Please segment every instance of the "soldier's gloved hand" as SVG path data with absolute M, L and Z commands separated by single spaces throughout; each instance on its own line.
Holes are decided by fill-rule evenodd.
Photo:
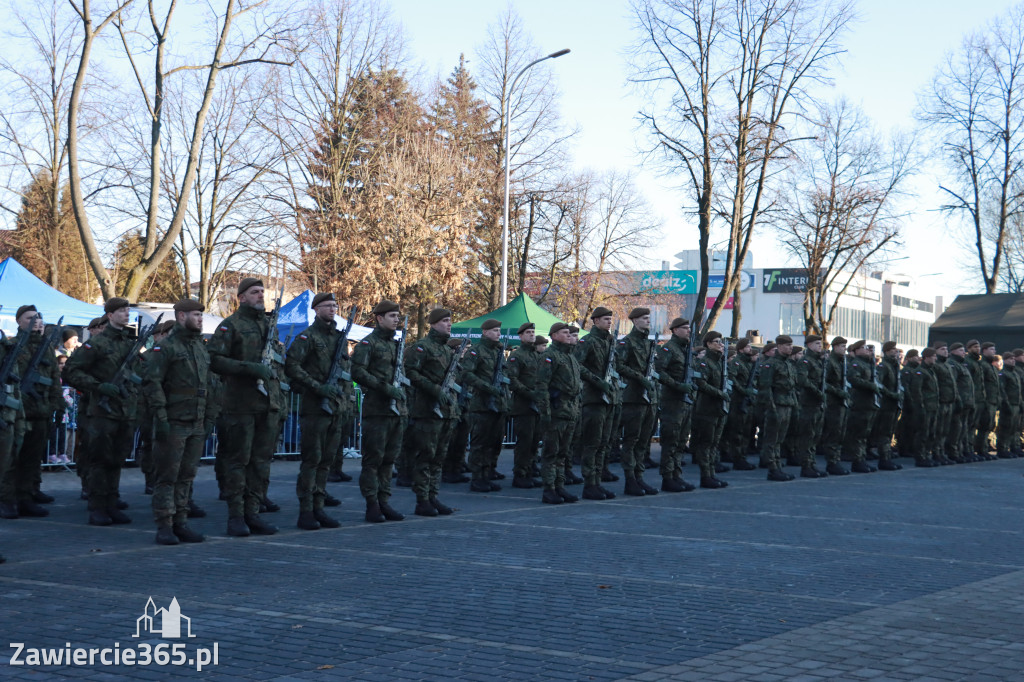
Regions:
M 438 395 L 438 400 L 441 406 L 448 406 L 452 404 L 452 396 L 448 392 L 444 391 L 440 391 Z
M 405 396 L 404 392 L 400 389 L 393 385 L 389 384 L 385 386 L 385 391 L 389 398 L 396 400 L 403 400 Z
M 641 383 L 647 391 L 653 391 L 655 388 L 654 382 L 644 376 L 641 380 Z
M 599 380 L 598 384 L 602 392 L 608 395 L 611 395 L 613 391 L 613 388 L 609 382 L 603 380 Z
M 270 367 L 260 362 L 249 362 L 244 365 L 251 376 L 265 381 L 271 379 L 273 375 L 272 371 Z
M 170 436 L 170 424 L 165 420 L 156 420 L 154 427 L 154 439 L 158 442 L 166 442 Z
M 502 395 L 502 391 L 500 388 L 496 387 L 491 384 L 486 384 L 484 387 L 484 391 L 489 395 L 495 397 L 499 397 Z
M 206 438 L 209 438 L 213 431 L 215 427 L 215 422 L 212 420 L 204 420 L 204 433 Z
M 839 391 L 839 396 L 841 400 L 845 401 L 849 400 L 850 396 L 849 392 L 847 391 Z
M 318 395 L 324 398 L 335 398 L 339 396 L 340 390 L 338 386 L 333 384 L 322 383 L 317 387 L 316 392 Z
M 121 396 L 120 390 L 114 383 L 104 382 L 97 387 L 97 390 L 101 395 L 112 398 L 116 398 Z

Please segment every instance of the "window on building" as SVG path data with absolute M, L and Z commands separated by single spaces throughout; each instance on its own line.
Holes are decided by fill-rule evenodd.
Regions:
M 781 303 L 780 306 L 779 334 L 794 335 L 800 335 L 804 333 L 805 329 L 805 322 L 803 312 L 803 302 Z

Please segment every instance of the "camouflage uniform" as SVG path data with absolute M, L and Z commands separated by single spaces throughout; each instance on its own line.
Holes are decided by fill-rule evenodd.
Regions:
M 937 354 L 936 362 L 932 365 L 939 389 L 939 407 L 936 419 L 936 428 L 932 436 L 931 449 L 940 461 L 957 457 L 959 453 L 947 449 L 947 444 L 957 397 L 954 371 L 947 359 Z
M 392 467 L 402 446 L 402 440 L 408 416 L 408 410 L 405 399 L 396 399 L 394 403 L 397 412 L 391 408 L 392 399 L 388 394 L 388 387 L 392 386 L 396 367 L 401 360 L 398 356 L 398 347 L 393 330 L 377 326 L 372 333 L 357 344 L 352 357 L 352 378 L 360 385 L 363 395 L 362 415 L 363 435 L 361 470 L 359 481 L 360 492 L 368 502 L 387 502 L 391 495 Z
M 781 446 L 788 432 L 793 410 L 797 403 L 797 371 L 795 365 L 786 357 L 778 354 L 762 366 L 760 377 L 766 396 L 767 405 L 763 443 L 763 456 L 770 471 L 780 470 L 782 466 L 781 457 Z
M 158 423 L 168 423 L 170 427 L 166 440 L 154 440 L 153 452 L 154 486 L 152 508 L 157 525 L 186 525 L 193 482 L 201 459 L 207 435 L 213 428 L 219 409 L 212 399 L 212 374 L 209 370 L 210 359 L 200 331 L 191 331 L 176 323 L 170 335 L 147 353 L 143 390 L 154 420 Z
M 405 371 L 415 391 L 410 406 L 410 416 L 414 421 L 406 437 L 411 439 L 413 490 L 419 503 L 427 503 L 438 495 L 442 465 L 446 454 L 450 437 L 459 413 L 454 394 L 442 394 L 441 388 L 449 365 L 456 351 L 448 347 L 447 343 L 450 336 L 432 328 L 425 337 L 409 348 L 405 360 Z
M 549 491 L 563 489 L 565 480 L 565 465 L 571 455 L 571 446 L 576 422 L 579 417 L 579 408 L 577 397 L 582 388 L 580 370 L 571 345 L 553 340 L 543 356 L 542 384 L 547 386 L 547 404 L 541 408 L 543 412 L 550 415 L 550 422 L 544 437 L 541 472 L 544 488 Z
M 720 351 L 709 349 L 704 358 L 699 360 L 696 369 L 697 396 L 694 408 L 691 441 L 694 458 L 699 466 L 702 479 L 714 478 L 716 456 L 719 443 L 729 409 L 730 396 L 722 388 L 722 357 Z
M 1015 369 L 1005 365 L 1002 371 L 998 372 L 1000 387 L 1000 399 L 998 423 L 996 434 L 996 442 L 997 456 L 1004 459 L 1013 457 L 1011 451 L 1015 446 L 1019 431 L 1016 431 L 1018 420 L 1019 407 L 1021 400 L 1021 384 Z
M 988 459 L 988 434 L 991 429 L 991 417 L 988 413 L 988 404 L 986 398 L 986 373 L 980 355 L 969 353 L 966 361 L 974 386 L 974 399 L 972 419 L 969 425 L 969 438 L 972 450 L 977 458 Z
M 929 463 L 933 461 L 930 449 L 939 403 L 938 384 L 933 370 L 923 363 L 919 364 L 910 363 L 903 369 L 902 378 L 906 391 L 904 403 L 904 418 L 909 420 L 906 434 L 910 439 L 907 455 L 912 455 L 917 463 Z
M 66 363 L 64 373 L 66 382 L 80 391 L 91 393 L 88 410 L 87 436 L 89 469 L 88 481 L 89 511 L 108 512 L 116 507 L 121 470 L 124 460 L 133 449 L 139 399 L 136 384 L 126 380 L 122 388 L 127 395 L 105 398 L 97 392 L 101 384 L 110 382 L 135 345 L 135 341 L 126 328 L 116 329 L 109 324 L 104 330 L 79 347 Z M 103 404 L 108 404 L 110 409 L 104 409 Z
M 543 433 L 541 422 L 541 407 L 545 401 L 544 390 L 541 385 L 541 367 L 544 362 L 541 354 L 536 351 L 534 344 L 522 343 L 510 356 L 507 369 L 512 395 L 511 414 L 513 418 L 516 441 L 514 453 L 513 471 L 514 477 L 524 484 L 526 479 L 532 479 L 535 463 Z
M 288 351 L 285 362 L 285 370 L 291 385 L 301 392 L 300 424 L 301 434 L 301 462 L 296 484 L 300 513 L 323 511 L 328 473 L 339 448 L 342 435 L 341 427 L 346 415 L 354 410 L 354 392 L 351 380 L 340 379 L 331 386 L 327 384 L 341 335 L 334 320 L 326 321 L 317 317 L 312 324 L 295 337 Z M 342 373 L 349 374 L 350 361 L 345 348 L 339 359 Z M 331 409 L 330 414 L 323 409 L 324 402 Z
M 826 377 L 826 405 L 821 440 L 821 445 L 829 465 L 839 465 L 841 458 L 843 441 L 847 430 L 846 426 L 849 412 L 849 397 L 848 386 L 843 383 L 843 365 L 847 360 L 846 356 L 831 352 L 825 369 Z
M 223 485 L 230 518 L 244 517 L 258 519 L 260 504 L 264 498 L 272 459 L 286 406 L 279 380 L 274 377 L 263 381 L 266 394 L 258 389 L 259 372 L 255 367 L 262 364 L 262 353 L 271 330 L 267 314 L 261 309 L 244 304 L 219 325 L 208 345 L 212 370 L 222 376 L 224 401 L 218 427 L 220 442 L 218 457 L 223 459 Z
M 900 367 L 896 357 L 884 356 L 878 367 L 878 379 L 881 386 L 880 401 L 880 408 L 876 414 L 868 446 L 876 449 L 880 464 L 892 460 L 892 443 L 903 397 L 903 387 Z
M 683 455 L 690 429 L 693 407 L 693 398 L 696 388 L 695 384 L 685 382 L 688 342 L 674 335 L 658 351 L 656 357 L 656 367 L 662 387 L 661 404 L 661 458 L 659 472 L 663 479 L 682 479 Z M 698 362 L 694 356 L 692 362 Z
M 12 380 L 7 384 L 0 387 L 0 421 L 4 422 L 0 434 L 0 481 L 6 481 L 9 468 L 14 457 L 14 449 L 16 442 L 16 433 L 23 433 L 25 416 L 19 382 Z M 17 504 L 18 500 L 16 488 L 12 485 L 8 492 L 0 483 L 0 503 L 6 507 L 5 516 L 17 517 Z M 0 343 L 0 365 L 6 360 L 7 355 L 13 351 L 14 340 L 9 338 Z M 17 363 L 12 369 L 12 376 L 17 376 Z
M 748 390 L 747 383 L 758 364 L 758 359 L 739 351 L 736 356 L 728 362 L 727 367 L 733 388 L 731 404 L 735 407 L 729 411 L 721 443 L 721 448 L 725 460 L 734 463 L 746 458 L 754 426 L 754 411 L 753 407 L 757 393 L 756 377 Z M 746 405 L 745 409 L 740 407 Z
M 795 455 L 800 460 L 802 469 L 815 468 L 817 447 L 822 431 L 825 403 L 825 395 L 822 391 L 823 360 L 827 362 L 824 354 L 806 348 L 803 358 L 796 364 L 797 376 L 797 393 L 799 409 L 798 424 L 798 432 Z
M 967 462 L 969 457 L 973 461 L 973 449 L 971 439 L 971 426 L 973 419 L 975 398 L 974 393 L 974 382 L 966 359 L 951 354 L 948 365 L 953 373 L 956 384 L 957 396 L 946 446 L 947 455 L 957 458 L 958 461 Z
M 979 363 L 983 371 L 984 394 L 985 402 L 981 408 L 978 417 L 978 431 L 975 443 L 976 452 L 989 458 L 990 436 L 995 427 L 995 417 L 1001 403 L 1001 394 L 999 372 L 984 356 Z
M 503 382 L 494 386 L 494 376 L 497 365 L 504 351 L 503 343 L 486 338 L 482 339 L 468 349 L 461 363 L 460 383 L 464 390 L 470 391 L 472 395 L 467 406 L 471 430 L 470 441 L 469 466 L 474 481 L 479 481 L 478 486 L 486 486 L 488 490 L 492 489 L 489 483 L 496 472 L 496 465 L 502 446 L 509 409 L 509 393 Z
M 600 486 L 603 472 L 607 466 L 613 435 L 618 425 L 616 417 L 616 406 L 622 404 L 622 392 L 617 380 L 610 382 L 605 381 L 609 355 L 616 352 L 616 341 L 610 332 L 596 327 L 591 328 L 589 334 L 581 338 L 574 351 L 580 370 L 580 377 L 583 382 L 582 403 L 582 413 L 580 422 L 582 455 L 581 470 L 586 486 Z
M 621 463 L 628 486 L 630 479 L 641 480 L 645 469 L 645 460 L 649 451 L 657 413 L 658 399 L 657 384 L 647 379 L 645 375 L 650 355 L 656 352 L 655 344 L 648 338 L 648 332 L 634 327 L 629 334 L 618 342 L 617 351 L 618 371 L 627 384 L 622 393 L 622 418 L 623 433 Z
M 866 470 L 867 439 L 871 432 L 878 408 L 875 404 L 875 397 L 879 392 L 877 385 L 871 379 L 871 359 L 855 356 L 848 358 L 847 376 L 850 386 L 851 402 L 842 450 L 842 459 L 855 463 L 854 470 Z

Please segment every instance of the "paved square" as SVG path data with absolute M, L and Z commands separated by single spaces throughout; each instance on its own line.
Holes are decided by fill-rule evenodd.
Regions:
M 202 467 L 195 497 L 211 514 L 192 523 L 209 537 L 203 545 L 158 546 L 138 469 L 126 469 L 121 488 L 135 523 L 110 529 L 89 527 L 73 473 L 45 474 L 44 489 L 58 497 L 48 518 L 0 521 L 0 549 L 9 559 L 0 569 L 1 678 L 39 680 L 68 677 L 101 679 L 195 677 L 188 666 L 9 665 L 13 641 L 31 648 L 140 648 L 140 644 L 185 643 L 187 654 L 217 644 L 218 662 L 202 672 L 211 679 L 482 680 L 903 680 L 1024 680 L 1024 459 L 770 484 L 762 471 L 726 473 L 729 489 L 550 506 L 539 503 L 539 492 L 506 488 L 494 494 L 472 494 L 466 485 L 443 485 L 442 499 L 460 510 L 450 518 L 412 517 L 412 492 L 398 488 L 392 505 L 410 515 L 403 523 L 365 524 L 356 483 L 331 484 L 332 492 L 343 499 L 341 530 L 296 530 L 295 462 L 275 462 L 270 494 L 284 509 L 266 517 L 283 528 L 275 537 L 237 539 L 225 537 L 226 509 L 217 499 L 212 467 Z M 196 637 L 164 640 L 146 633 L 133 638 L 149 597 L 159 610 L 176 598 Z M 511 469 L 507 450 L 498 470 Z

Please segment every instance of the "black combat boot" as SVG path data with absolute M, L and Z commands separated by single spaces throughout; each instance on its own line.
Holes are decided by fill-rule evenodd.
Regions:
M 156 543 L 162 545 L 178 545 L 180 541 L 178 537 L 174 533 L 170 523 L 160 524 L 157 529 L 155 540 Z
M 340 469 L 329 471 L 327 481 L 332 483 L 341 482 L 349 482 L 353 480 L 352 476 L 344 472 Z
M 723 481 L 712 476 L 702 476 L 700 482 L 700 487 L 708 489 L 717 489 L 726 487 L 722 485 Z
M 434 498 L 430 498 L 430 502 L 434 507 L 437 511 L 439 515 L 452 515 L 455 510 L 447 506 L 440 501 L 437 497 L 432 497 Z
M 635 477 L 631 476 L 627 476 L 625 480 L 624 491 L 624 495 L 635 496 L 644 496 L 645 492 Z
M 565 485 L 574 485 L 584 483 L 584 479 L 581 477 L 575 474 L 571 467 L 567 467 L 565 470 Z
M 321 526 L 319 522 L 316 519 L 312 511 L 307 511 L 303 512 L 300 512 L 296 525 L 299 529 L 308 530 L 319 530 Z
M 899 464 L 888 458 L 879 458 L 878 469 L 884 471 L 892 471 L 901 470 L 903 467 Z
M 602 470 L 601 477 L 602 482 L 615 482 L 619 480 L 619 476 L 618 476 L 610 471 L 606 465 Z
M 17 504 L 11 503 L 0 503 L 0 518 L 9 519 L 19 519 Z
M 785 472 L 781 469 L 777 468 L 769 469 L 766 479 L 770 481 L 783 482 L 794 480 L 794 476 Z
M 200 533 L 192 529 L 187 524 L 184 523 L 180 524 L 173 524 L 172 530 L 174 534 L 181 542 L 188 543 L 200 543 L 205 540 L 204 536 Z
M 565 503 L 573 503 L 578 501 L 580 499 L 576 496 L 566 491 L 564 487 L 557 487 L 555 491 L 562 499 Z
M 687 481 L 680 476 L 676 475 L 674 478 L 682 487 L 682 492 L 688 492 L 692 491 L 696 489 L 695 485 Z
M 113 522 L 108 514 L 102 510 L 90 510 L 88 522 L 90 525 L 99 526 L 109 526 L 113 524 Z
M 203 518 L 207 516 L 207 512 L 202 508 L 196 504 L 193 500 L 190 500 L 188 504 L 187 518 Z
M 376 499 L 367 499 L 366 504 L 366 510 L 364 518 L 366 522 L 373 523 L 382 523 L 386 520 Z M 417 504 L 417 509 L 420 507 Z
M 756 465 L 752 464 L 744 457 L 740 456 L 733 457 L 733 469 L 737 471 L 743 471 L 754 470 L 758 468 Z
M 719 473 L 725 473 L 730 471 L 730 467 L 721 462 L 716 462 L 714 466 L 714 473 L 718 474 Z
M 800 476 L 804 478 L 820 478 L 827 477 L 828 474 L 817 469 L 814 465 L 802 467 Z
M 919 458 L 915 460 L 915 466 L 923 468 L 931 468 L 939 466 L 939 464 L 933 460 L 929 459 Z
M 55 501 L 54 497 L 40 490 L 35 490 L 31 496 L 33 501 L 40 504 L 46 504 L 51 503 Z
M 598 486 L 598 487 L 605 497 L 605 499 L 615 499 L 616 495 L 612 492 L 602 486 Z
M 269 498 L 264 498 L 263 502 L 261 505 L 261 513 L 275 513 L 280 511 L 281 507 L 276 503 Z
M 49 515 L 49 511 L 35 502 L 30 500 L 23 500 L 18 503 L 17 508 L 19 516 L 32 517 L 45 517 Z
M 859 460 L 854 462 L 851 466 L 851 471 L 855 473 L 872 473 L 878 470 L 875 467 L 870 465 L 864 460 Z
M 329 493 L 325 493 L 324 500 L 324 506 L 331 507 L 337 507 L 342 505 L 341 500 L 335 497 Z
M 645 495 L 654 495 L 658 494 L 658 489 L 648 484 L 641 476 L 636 479 L 638 484 L 644 492 Z
M 491 469 L 488 473 L 488 479 L 492 481 L 499 480 L 503 480 L 507 477 L 495 469 Z
M 264 521 L 257 515 L 245 516 L 245 523 L 249 528 L 251 533 L 257 535 L 272 535 L 278 533 L 278 528 L 275 526 Z
M 251 532 L 243 517 L 229 517 L 227 524 L 227 535 L 235 537 L 248 537 L 251 533 Z
M 117 509 L 124 510 L 129 508 L 129 504 L 118 496 L 117 500 L 115 504 Z
M 535 487 L 534 483 L 532 478 L 527 478 L 515 476 L 512 482 L 512 487 L 516 488 L 525 489 L 531 489 Z
M 600 486 L 595 484 L 588 484 L 584 486 L 582 493 L 582 498 L 589 500 L 603 500 L 607 498 Z
M 471 481 L 470 477 L 460 472 L 446 472 L 442 474 L 442 481 L 446 483 L 466 483 Z
M 683 487 L 680 481 L 672 477 L 663 477 L 662 479 L 661 490 L 667 492 L 683 492 Z
M 492 492 L 492 485 L 490 481 L 482 478 L 477 478 L 472 481 L 470 485 L 470 491 L 473 492 L 487 493 Z
M 315 509 L 313 512 L 313 517 L 319 524 L 321 528 L 337 528 L 341 526 L 340 521 L 330 516 L 323 511 L 323 509 Z
M 549 504 L 562 504 L 564 500 L 562 498 L 553 488 L 545 488 L 542 495 L 542 502 Z
M 404 515 L 400 513 L 389 505 L 387 501 L 380 501 L 379 505 L 382 513 L 387 521 L 400 521 L 405 519 Z
M 439 514 L 438 510 L 427 500 L 422 500 L 417 502 L 414 512 L 417 515 L 427 517 L 437 517 Z
M 829 463 L 826 468 L 826 472 L 831 476 L 840 476 L 847 475 L 851 472 L 848 470 L 839 463 L 835 462 L 836 463 Z
M 106 510 L 107 514 L 114 524 L 130 524 L 132 520 L 129 516 L 115 506 L 116 507 L 111 507 Z

